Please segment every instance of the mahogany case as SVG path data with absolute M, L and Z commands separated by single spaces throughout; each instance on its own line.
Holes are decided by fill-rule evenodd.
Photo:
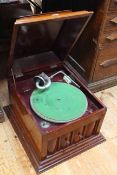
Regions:
M 96 98 L 80 80 L 77 72 L 73 66 L 69 63 L 71 58 L 70 53 L 75 44 L 92 15 L 92 12 L 85 11 L 73 12 L 68 11 L 64 12 L 61 12 L 45 14 L 37 16 L 23 18 L 16 20 L 13 31 L 10 55 L 7 66 L 8 81 L 9 85 L 9 91 L 11 103 L 9 106 L 4 107 L 5 110 L 29 157 L 37 172 L 41 172 L 90 148 L 97 144 L 101 143 L 104 139 L 100 133 L 100 129 L 105 115 L 106 109 L 104 105 Z M 62 70 L 68 75 L 74 79 L 86 96 L 88 101 L 88 108 L 84 115 L 78 119 L 67 123 L 59 124 L 44 121 L 32 111 L 29 101 L 30 100 L 30 96 L 35 87 L 33 80 L 34 75 L 41 73 L 42 71 L 49 75 L 50 75 L 60 70 Z M 59 75 L 51 81 L 63 81 L 61 76 Z

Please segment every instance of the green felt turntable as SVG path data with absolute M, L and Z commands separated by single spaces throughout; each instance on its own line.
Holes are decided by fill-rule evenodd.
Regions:
M 87 108 L 88 102 L 87 104 L 87 99 L 84 93 L 79 89 L 72 85 L 66 83 L 58 82 L 53 82 L 49 88 L 43 91 L 38 90 L 40 89 L 35 89 L 32 93 L 30 97 L 30 103 L 33 110 L 37 115 L 46 120 L 52 122 L 59 123 L 63 123 L 71 121 L 76 119 L 82 116 L 85 112 Z

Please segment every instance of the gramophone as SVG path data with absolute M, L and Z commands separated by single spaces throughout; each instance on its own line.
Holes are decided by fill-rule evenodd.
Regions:
M 81 80 L 77 71 L 74 67 L 71 63 L 74 60 L 70 54 L 71 51 L 81 35 L 92 15 L 92 12 L 84 11 L 78 11 L 74 12 L 68 11 L 59 12 L 44 14 L 37 16 L 27 17 L 16 20 L 13 31 L 12 38 L 11 48 L 7 66 L 7 73 L 10 98 L 11 104 L 5 107 L 4 108 L 25 150 L 37 172 L 41 172 L 80 153 L 89 149 L 105 140 L 103 136 L 101 135 L 100 130 L 106 111 L 106 107 L 95 97 Z

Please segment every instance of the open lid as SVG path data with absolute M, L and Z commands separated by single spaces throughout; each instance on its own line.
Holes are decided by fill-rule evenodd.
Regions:
M 9 72 L 14 62 L 17 62 L 17 65 L 23 70 L 25 70 L 25 66 L 27 71 L 28 72 L 33 69 L 30 68 L 36 69 L 39 65 L 44 63 L 52 65 L 56 62 L 59 62 L 64 60 L 67 56 L 75 44 L 82 32 L 90 18 L 92 14 L 92 12 L 84 11 L 70 12 L 72 11 L 63 11 L 65 12 L 61 12 L 45 14 L 37 15 L 39 16 L 26 17 L 16 20 L 13 31 L 12 38 L 10 54 L 8 61 L 7 68 L 7 72 Z

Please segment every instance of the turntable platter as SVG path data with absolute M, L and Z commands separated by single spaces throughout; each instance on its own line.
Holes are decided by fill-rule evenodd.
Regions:
M 33 110 L 37 115 L 46 120 L 52 122 L 59 123 L 63 123 L 71 121 L 80 117 L 84 114 L 87 108 L 88 102 L 87 104 L 87 99 L 83 92 L 79 89 L 72 85 L 66 83 L 58 82 L 53 82 L 51 86 L 47 90 L 43 91 L 36 89 L 33 91 L 30 97 L 30 103 Z

